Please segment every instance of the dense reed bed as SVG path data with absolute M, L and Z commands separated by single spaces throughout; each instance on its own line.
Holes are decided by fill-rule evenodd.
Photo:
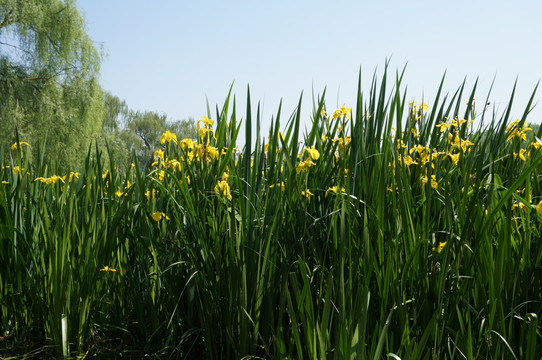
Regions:
M 61 354 L 61 314 L 67 314 L 71 356 L 117 354 L 163 358 L 247 359 L 251 358 L 294 359 L 537 359 L 542 356 L 540 318 L 542 314 L 542 168 L 541 141 L 527 123 L 530 101 L 521 119 L 510 118 L 514 90 L 504 114 L 496 113 L 462 84 L 455 93 L 444 95 L 442 83 L 431 104 L 408 102 L 401 71 L 390 78 L 386 70 L 380 80 L 374 75 L 368 95 L 358 90 L 356 103 L 335 110 L 325 107 L 325 93 L 315 101 L 309 127 L 302 130 L 301 105 L 285 120 L 280 105 L 269 129 L 262 133 L 260 107 L 253 108 L 248 92 L 246 113 L 241 118 L 230 93 L 222 106 L 198 121 L 198 139 L 181 139 L 166 131 L 162 136 L 163 148 L 157 149 L 151 165 L 134 162 L 126 173 L 117 173 L 114 155 L 102 148 L 91 148 L 85 164 L 71 173 L 59 174 L 43 160 L 41 144 L 18 138 L 0 171 L 0 354 L 41 356 Z M 246 147 L 237 150 L 236 140 L 240 131 L 245 131 Z

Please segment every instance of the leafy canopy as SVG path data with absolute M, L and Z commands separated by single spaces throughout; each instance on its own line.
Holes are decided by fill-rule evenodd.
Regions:
M 85 30 L 85 23 L 79 11 L 71 0 L 0 0 L 0 124 L 0 146 L 5 150 L 14 139 L 16 129 L 21 137 L 31 140 L 33 144 L 40 144 L 47 137 L 47 153 L 60 160 L 60 167 L 73 167 L 82 159 L 88 146 L 100 131 L 103 114 L 103 96 L 98 80 L 101 55 Z

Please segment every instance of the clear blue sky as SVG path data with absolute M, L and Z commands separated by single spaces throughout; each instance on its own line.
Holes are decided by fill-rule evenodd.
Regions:
M 369 87 L 371 77 L 376 68 L 380 75 L 386 59 L 391 57 L 390 68 L 394 71 L 407 65 L 404 85 L 408 85 L 407 100 L 432 99 L 446 70 L 445 91 L 454 92 L 466 76 L 469 87 L 479 77 L 478 98 L 485 98 L 494 76 L 496 80 L 490 99 L 499 113 L 503 111 L 517 77 L 518 81 L 517 98 L 512 113 L 516 118 L 520 116 L 536 84 L 542 77 L 542 36 L 542 1 L 382 1 L 204 1 L 78 0 L 77 4 L 87 22 L 87 30 L 93 40 L 102 45 L 107 55 L 102 63 L 101 82 L 105 89 L 125 100 L 131 109 L 164 112 L 172 119 L 199 118 L 206 113 L 206 96 L 212 108 L 223 101 L 231 84 L 243 115 L 246 98 L 246 86 L 250 85 L 253 102 L 262 101 L 265 121 L 263 128 L 265 135 L 272 115 L 276 114 L 279 101 L 283 99 L 283 115 L 289 115 L 295 109 L 300 93 L 304 91 L 303 112 L 307 122 L 312 105 L 311 92 L 321 93 L 327 85 L 327 106 L 330 110 L 344 103 L 353 108 L 358 72 L 361 67 L 365 92 Z M 538 123 L 542 122 L 542 92 L 541 88 L 535 98 L 539 102 L 529 121 Z

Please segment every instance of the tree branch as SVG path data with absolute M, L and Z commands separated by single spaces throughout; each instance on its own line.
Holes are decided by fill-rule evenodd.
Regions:
M 34 53 L 18 46 L 11 44 L 3 42 L 0 41 L 0 45 L 2 45 L 6 46 L 11 47 L 19 51 L 21 51 L 35 58 L 36 57 Z

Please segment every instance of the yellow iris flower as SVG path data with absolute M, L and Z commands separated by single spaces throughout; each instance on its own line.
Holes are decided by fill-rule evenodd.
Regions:
M 104 268 L 100 269 L 100 271 L 109 272 L 109 271 L 114 272 L 116 272 L 116 269 L 108 267 L 109 266 L 104 266 Z
M 121 197 L 125 194 L 120 190 L 120 187 L 118 187 L 117 191 L 115 193 L 116 196 L 120 198 Z
M 160 143 L 163 144 L 166 142 L 168 142 L 168 143 L 172 141 L 177 144 L 177 140 L 176 135 L 168 130 L 161 135 L 160 139 Z
M 205 127 L 209 127 L 213 126 L 214 122 L 214 121 L 210 119 L 206 116 L 204 116 L 204 117 L 198 120 L 197 123 L 197 128 L 199 131 L 200 127 L 200 123 L 203 123 Z
M 230 187 L 226 180 L 222 180 L 215 186 L 214 191 L 220 196 L 226 197 L 228 200 L 232 200 L 232 196 L 230 191 Z
M 285 183 L 283 182 L 275 184 L 273 184 L 269 185 L 269 188 L 275 188 L 273 187 L 277 186 L 281 188 L 281 191 L 285 191 Z
M 435 248 L 433 248 L 433 251 L 437 251 L 435 252 L 439 253 L 443 250 L 446 245 L 447 242 L 439 242 L 439 245 Z
M 182 139 L 180 143 L 181 148 L 184 150 L 187 148 L 190 149 L 194 149 L 194 142 L 193 140 L 189 138 L 184 138 L 186 139 Z
M 314 194 L 308 189 L 307 189 L 303 191 L 302 190 L 301 195 L 302 195 L 306 197 L 309 203 L 311 198 Z
M 316 165 L 314 162 L 309 159 L 310 160 L 301 161 L 298 165 L 296 169 L 296 171 L 298 174 L 303 171 L 307 170 L 312 166 Z
M 325 193 L 325 197 L 327 197 L 328 193 L 331 192 L 335 193 L 336 195 L 339 191 L 338 186 L 333 186 L 328 188 Z M 345 192 L 345 188 L 343 187 L 341 187 L 340 190 L 341 193 L 343 193 Z
M 46 184 L 54 184 L 59 181 L 63 182 L 64 184 L 64 178 L 57 175 L 52 175 L 51 177 L 47 178 L 39 177 L 33 180 L 35 181 L 39 181 Z
M 536 210 L 538 214 L 542 216 L 542 199 L 536 206 Z
M 29 146 L 29 143 L 24 141 L 19 141 L 21 142 L 16 142 L 11 146 L 11 150 L 16 150 L 18 148 L 22 148 L 23 145 L 28 146 Z
M 153 221 L 154 219 L 157 222 L 163 219 L 164 217 L 167 220 L 169 220 L 169 218 L 166 214 L 162 212 L 157 211 L 152 214 Z

